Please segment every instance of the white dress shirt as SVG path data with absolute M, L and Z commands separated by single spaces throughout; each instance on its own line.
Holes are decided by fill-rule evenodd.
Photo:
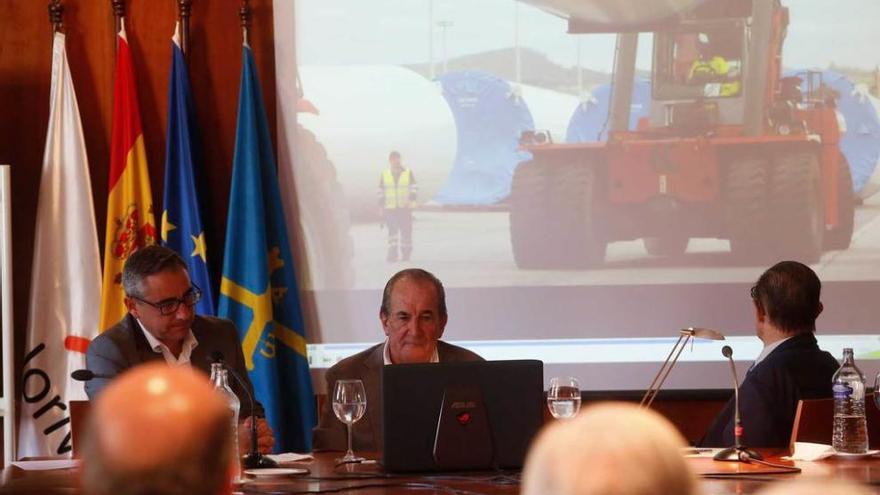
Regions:
M 191 329 L 189 331 L 182 344 L 182 349 L 180 355 L 176 358 L 166 345 L 161 342 L 146 329 L 140 321 L 136 319 L 139 325 L 152 350 L 157 353 L 162 354 L 167 364 L 175 367 L 190 364 L 192 351 L 198 344 Z
M 748 370 L 752 369 L 756 366 L 768 356 L 780 345 L 784 342 L 790 339 L 791 337 L 786 338 L 765 346 L 755 361 Z
M 383 355 L 384 365 L 388 365 L 395 364 L 391 360 L 390 353 L 390 349 L 387 337 L 383 349 Z M 432 363 L 439 363 L 439 357 L 437 349 L 435 344 L 435 348 L 432 356 L 429 362 Z

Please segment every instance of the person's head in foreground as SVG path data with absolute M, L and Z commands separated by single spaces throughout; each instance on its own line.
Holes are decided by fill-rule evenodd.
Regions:
M 778 340 L 798 334 L 815 332 L 817 318 L 824 308 L 820 300 L 821 283 L 814 271 L 807 266 L 797 261 L 782 261 L 766 270 L 751 289 L 751 295 L 755 309 L 757 335 L 766 345 Z
M 774 483 L 769 487 L 758 492 L 761 495 L 869 495 L 874 493 L 866 487 L 842 480 L 822 479 L 802 479 L 795 481 L 782 481 Z
M 574 419 L 558 422 L 549 426 L 540 434 L 528 454 L 523 474 L 523 495 L 640 495 L 651 494 L 690 495 L 696 493 L 696 481 L 680 449 L 686 446 L 685 440 L 668 421 L 655 412 L 624 403 L 606 403 L 588 407 Z
M 136 367 L 114 380 L 94 403 L 90 416 L 84 454 L 83 489 L 91 495 L 184 495 L 216 495 L 231 492 L 231 430 L 228 410 L 220 395 L 215 392 L 206 377 L 189 367 L 170 367 L 162 363 L 152 363 Z

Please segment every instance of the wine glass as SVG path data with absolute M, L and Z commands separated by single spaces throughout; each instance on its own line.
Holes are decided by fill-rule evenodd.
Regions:
M 578 380 L 573 377 L 555 377 L 551 379 L 548 391 L 547 398 L 548 407 L 552 416 L 558 419 L 567 419 L 575 417 L 580 409 L 581 401 L 581 397 Z
M 350 380 L 337 380 L 334 387 L 332 403 L 333 411 L 337 418 L 347 426 L 348 446 L 346 455 L 342 458 L 336 461 L 340 463 L 354 463 L 364 461 L 363 457 L 355 456 L 352 449 L 352 425 L 363 417 L 366 409 L 366 394 L 362 381 L 358 379 Z

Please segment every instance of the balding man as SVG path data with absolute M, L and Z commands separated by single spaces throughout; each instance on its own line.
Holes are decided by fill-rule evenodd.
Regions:
M 216 495 L 231 492 L 232 454 L 232 434 L 228 408 L 205 376 L 188 367 L 174 368 L 151 362 L 134 368 L 109 384 L 93 406 L 85 446 L 83 477 L 83 490 L 90 495 Z
M 386 336 L 385 342 L 375 345 L 336 364 L 327 371 L 326 378 L 328 396 L 332 395 L 336 381 L 342 379 L 359 379 L 363 381 L 367 397 L 367 410 L 362 419 L 354 424 L 352 430 L 354 449 L 364 451 L 381 451 L 382 431 L 381 424 L 382 412 L 380 390 L 381 369 L 386 365 L 416 363 L 482 361 L 481 357 L 469 350 L 440 341 L 448 318 L 443 284 L 432 273 L 416 268 L 402 270 L 390 278 L 385 287 L 379 313 L 379 318 Z M 313 443 L 315 450 L 347 450 L 346 426 L 336 418 L 328 401 L 322 409 L 320 421 L 313 433 Z
M 529 452 L 523 472 L 522 495 L 628 495 L 661 494 L 692 495 L 698 493 L 695 477 L 679 450 L 687 445 L 684 439 L 669 422 L 655 412 L 631 404 L 607 403 L 587 408 L 574 419 L 558 422 L 548 427 L 541 433 Z

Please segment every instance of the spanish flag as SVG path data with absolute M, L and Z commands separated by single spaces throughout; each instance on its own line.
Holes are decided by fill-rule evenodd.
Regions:
M 121 277 L 124 264 L 130 254 L 142 247 L 156 243 L 156 233 L 148 169 L 136 93 L 135 82 L 130 52 L 123 26 L 118 36 L 111 145 L 110 168 L 102 294 L 101 330 L 107 329 L 121 319 L 126 313 Z

